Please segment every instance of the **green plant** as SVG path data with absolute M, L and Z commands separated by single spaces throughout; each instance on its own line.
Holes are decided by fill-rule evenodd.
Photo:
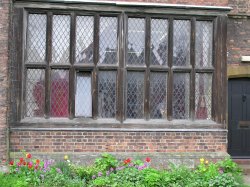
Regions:
M 112 155 L 107 153 L 103 153 L 101 156 L 101 158 L 97 158 L 95 161 L 95 166 L 100 169 L 98 170 L 103 172 L 109 170 L 110 168 L 114 168 L 117 167 L 118 163 L 118 160 Z

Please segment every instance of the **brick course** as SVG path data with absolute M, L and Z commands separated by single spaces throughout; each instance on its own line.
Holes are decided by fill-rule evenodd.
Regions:
M 24 150 L 31 152 L 44 152 L 48 153 L 57 152 L 129 152 L 193 152 L 226 152 L 227 148 L 227 131 L 209 132 L 118 132 L 78 131 L 60 131 L 62 132 L 54 131 L 11 131 L 10 150 L 12 152 L 18 152 Z

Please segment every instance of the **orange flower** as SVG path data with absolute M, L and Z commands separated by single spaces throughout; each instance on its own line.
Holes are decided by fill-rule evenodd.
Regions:
M 37 166 L 38 165 L 40 164 L 40 160 L 38 158 L 36 161 Z
M 125 160 L 124 159 L 124 164 L 129 164 L 131 161 L 131 159 L 129 158 Z
M 30 153 L 27 153 L 26 156 L 26 158 L 30 159 L 32 156 Z

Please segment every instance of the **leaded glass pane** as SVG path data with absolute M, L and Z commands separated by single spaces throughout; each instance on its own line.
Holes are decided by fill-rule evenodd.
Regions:
M 68 78 L 69 80 L 69 74 L 68 70 L 52 70 L 51 73 L 51 88 L 50 86 L 51 92 L 51 101 L 50 112 L 52 117 L 68 117 L 68 110 L 69 90 L 69 83 Z
M 173 106 L 172 111 L 173 109 L 173 118 L 176 119 L 185 119 L 189 118 L 189 104 L 190 86 L 190 75 L 187 73 L 174 73 L 173 80 Z
M 38 14 L 29 14 L 28 16 L 28 20 L 27 39 L 27 62 L 30 63 L 43 63 L 45 62 L 46 46 L 46 28 L 47 20 L 46 15 Z
M 75 62 L 78 63 L 93 63 L 93 47 L 94 27 L 94 17 L 92 16 L 77 16 L 76 19 L 76 41 Z
M 212 74 L 206 73 L 196 73 L 195 82 L 195 113 L 196 119 L 211 119 L 212 98 Z
M 100 41 L 99 46 L 100 44 L 99 50 L 99 54 L 100 54 L 99 58 L 99 62 L 105 64 L 116 64 L 117 62 L 117 27 L 118 29 L 117 22 L 117 17 L 101 17 L 100 20 Z
M 145 20 L 140 18 L 129 18 L 128 21 L 128 33 L 127 60 L 127 64 L 136 65 L 141 65 L 145 63 L 144 57 L 145 43 Z
M 174 20 L 173 25 L 173 65 L 176 66 L 189 66 L 190 64 L 190 42 L 191 30 L 191 26 L 190 21 L 184 20 Z
M 55 15 L 53 16 L 52 37 L 52 63 L 69 63 L 69 56 L 70 36 L 70 16 L 64 15 Z
M 45 72 L 43 69 L 27 69 L 26 86 L 25 100 L 26 108 L 26 112 L 25 116 L 28 117 L 42 117 L 44 116 L 45 90 L 45 84 L 44 80 Z
M 151 118 L 161 119 L 162 118 L 166 118 L 167 116 L 167 73 L 163 72 L 164 73 L 156 72 L 150 74 L 150 112 Z
M 127 118 L 135 118 L 133 119 L 139 118 L 143 118 L 144 112 L 144 73 L 142 72 L 128 72 L 127 75 L 127 105 L 126 114 Z
M 114 71 L 100 71 L 98 77 L 98 113 L 99 117 L 104 118 L 114 118 L 116 113 L 116 72 Z
M 154 65 L 165 65 L 167 64 L 168 52 L 168 20 L 160 19 L 152 19 L 151 22 L 151 64 Z
M 197 21 L 196 24 L 196 37 L 195 44 L 196 54 L 195 52 L 196 58 L 196 66 L 199 67 L 212 67 L 212 50 L 213 32 L 213 23 L 210 21 Z
M 77 73 L 76 81 L 76 85 L 75 104 L 75 115 L 78 117 L 91 117 L 92 115 L 92 94 L 91 89 L 92 91 L 91 80 L 91 75 L 90 73 L 82 72 L 81 73 Z

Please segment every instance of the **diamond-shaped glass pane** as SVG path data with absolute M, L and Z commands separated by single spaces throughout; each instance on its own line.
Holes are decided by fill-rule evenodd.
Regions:
M 150 73 L 150 110 L 151 118 L 158 118 L 158 119 L 162 118 L 166 118 L 167 114 L 167 73 L 154 72 L 156 73 Z
M 190 77 L 188 73 L 175 73 L 173 77 L 173 109 L 172 107 L 173 113 L 173 118 L 176 119 L 185 119 L 189 118 L 189 104 L 190 86 Z
M 101 17 L 100 20 L 100 41 L 99 46 L 100 44 L 99 50 L 99 54 L 100 54 L 99 58 L 99 62 L 105 64 L 116 64 L 117 62 L 117 21 L 117 17 Z
M 195 82 L 195 113 L 196 119 L 211 119 L 212 98 L 212 74 L 206 73 L 196 73 Z
M 51 88 L 50 86 L 51 92 L 51 105 L 50 112 L 52 117 L 68 117 L 68 110 L 69 90 L 69 83 L 68 79 L 69 75 L 68 70 L 52 70 L 51 75 Z
M 154 65 L 165 65 L 167 64 L 168 52 L 168 20 L 160 19 L 152 19 L 151 22 L 151 64 Z
M 44 116 L 45 90 L 45 84 L 44 80 L 45 72 L 43 69 L 27 69 L 26 86 L 25 102 L 26 108 L 26 117 L 42 117 Z
M 127 59 L 127 64 L 136 65 L 145 64 L 144 59 L 145 41 L 145 20 L 140 18 L 129 18 L 128 21 L 128 33 Z
M 75 57 L 76 63 L 93 63 L 93 47 L 94 27 L 94 17 L 92 16 L 77 16 L 76 19 L 76 50 Z
M 212 50 L 213 32 L 213 23 L 210 21 L 197 21 L 196 24 L 196 38 L 195 43 L 196 53 L 196 66 L 201 67 L 211 67 L 212 65 Z
M 99 72 L 98 79 L 98 113 L 99 117 L 104 118 L 114 118 L 116 113 L 116 72 L 114 71 L 101 71 L 103 72 Z
M 186 66 L 190 65 L 190 44 L 191 28 L 190 21 L 184 20 L 174 20 L 173 27 L 173 65 L 176 66 Z
M 29 14 L 28 16 L 28 20 L 27 39 L 27 61 L 25 62 L 32 63 L 43 63 L 45 62 L 46 46 L 46 24 L 47 20 L 46 15 L 38 14 Z
M 70 16 L 64 15 L 54 15 L 53 18 L 53 25 L 52 30 L 53 28 L 52 35 L 52 63 L 69 63 L 69 56 L 70 36 Z
M 83 72 L 79 73 L 77 73 L 76 83 L 76 87 L 75 104 L 75 115 L 79 117 L 91 117 L 92 115 L 92 97 L 91 90 L 92 92 L 91 81 L 91 73 Z
M 144 112 L 144 73 L 142 72 L 128 72 L 127 75 L 127 105 L 126 114 L 127 118 L 135 118 L 133 119 L 139 118 L 143 118 Z

